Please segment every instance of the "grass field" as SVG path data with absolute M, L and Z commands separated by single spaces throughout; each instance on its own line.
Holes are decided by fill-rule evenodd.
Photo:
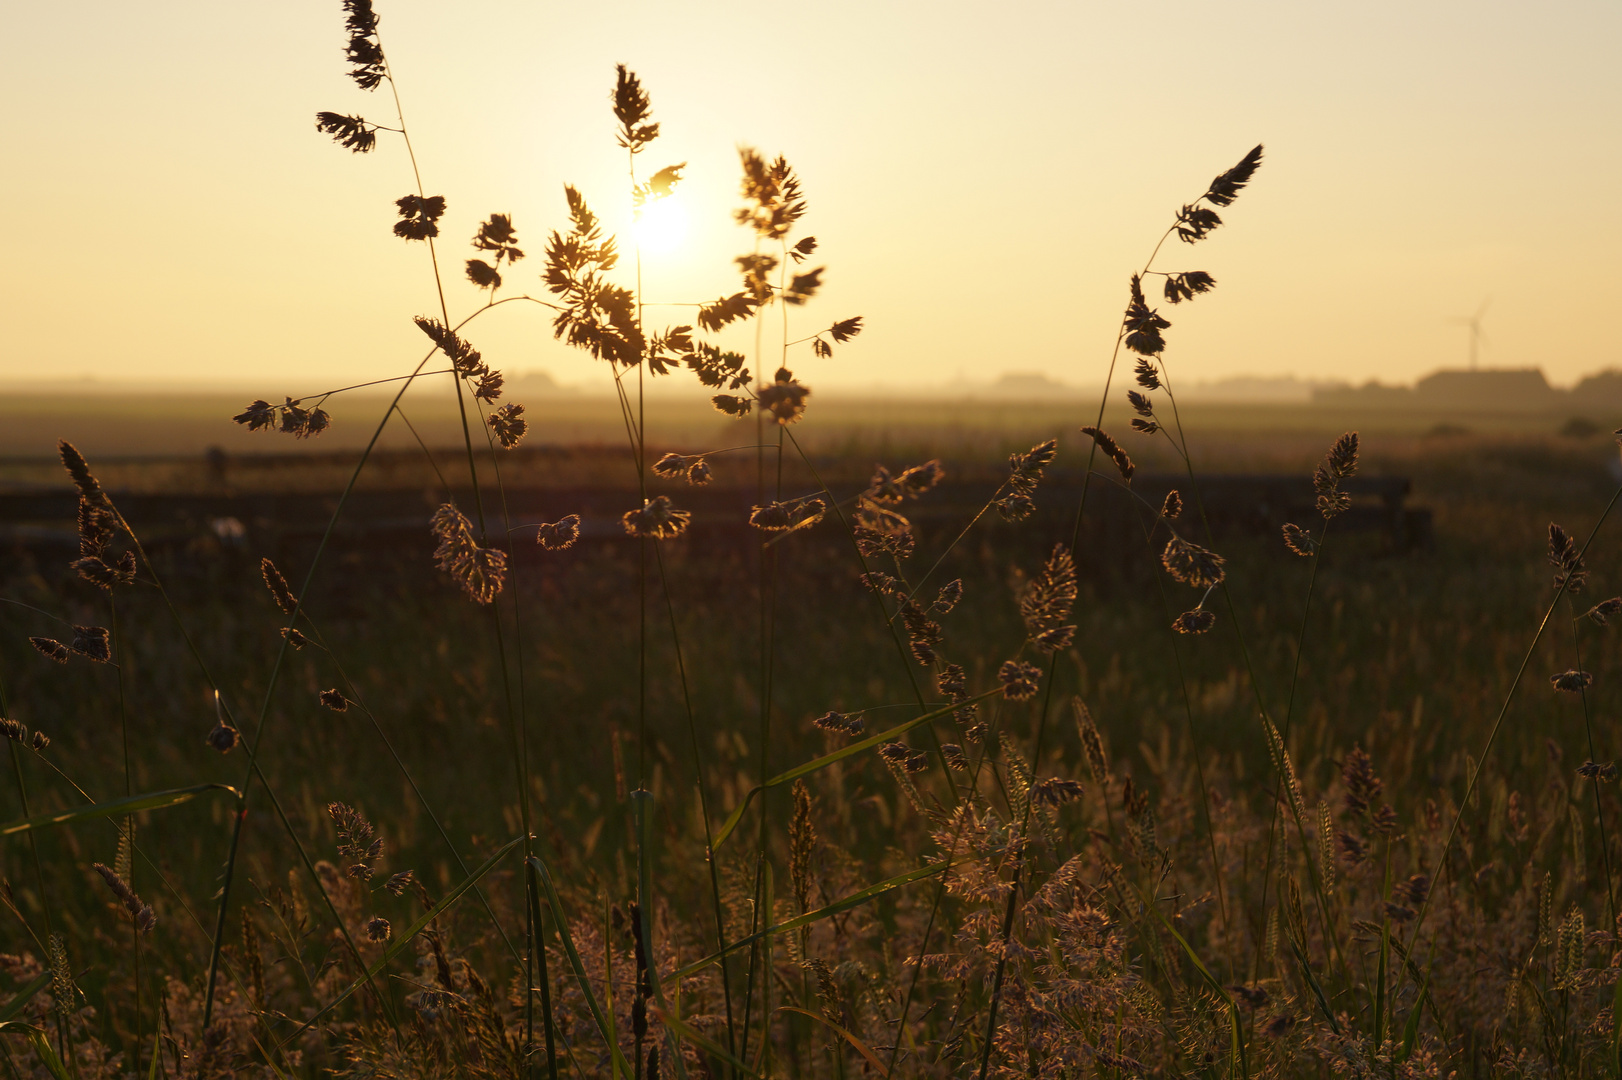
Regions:
M 611 237 L 591 205 L 641 214 L 673 191 L 687 167 L 638 158 L 660 135 L 648 89 L 619 64 L 601 146 L 624 185 L 601 193 L 568 187 L 553 223 L 490 214 L 462 249 L 444 197 L 426 188 L 370 0 L 344 0 L 345 60 L 368 113 L 317 112 L 314 127 L 345 151 L 391 159 L 402 191 L 377 232 L 434 279 L 437 313 L 404 312 L 422 381 L 398 390 L 259 386 L 244 394 L 43 389 L 0 397 L 0 723 L 7 769 L 0 822 L 0 1069 L 33 1078 L 938 1078 L 1622 1076 L 1615 726 L 1622 458 L 1590 416 L 1398 414 L 1178 401 L 1163 315 L 1217 288 L 1183 253 L 1215 231 L 1265 160 L 1258 144 L 1159 221 L 1124 289 L 1114 352 L 1065 378 L 1112 379 L 1106 408 L 1083 394 L 1026 402 L 814 390 L 829 361 L 883 371 L 857 310 L 823 311 L 824 248 L 803 221 L 813 204 L 786 158 L 739 147 L 738 253 L 731 294 L 693 305 L 644 294 L 638 235 Z M 1002 330 L 1042 293 L 1016 266 L 958 265 L 922 244 L 893 270 L 928 279 L 944 312 Z M 551 335 L 600 377 L 600 397 L 504 374 L 487 312 L 539 314 L 522 356 Z M 299 324 L 312 357 L 342 351 Z M 1272 318 L 1245 332 L 1293 341 Z
M 8 840 L 4 873 L 29 934 L 62 933 L 92 1013 L 74 1013 L 69 1037 L 151 1063 L 152 1020 L 168 1009 L 161 1070 L 192 1074 L 223 1039 L 232 1069 L 347 1066 L 362 1073 L 393 1053 L 384 1001 L 364 993 L 324 1033 L 268 1049 L 358 973 L 300 861 L 335 858 L 331 801 L 356 806 L 385 836 L 384 870 L 413 869 L 427 895 L 363 897 L 341 876 L 326 885 L 356 937 L 376 908 L 399 928 L 522 829 L 505 698 L 527 726 L 535 827 L 605 998 L 604 948 L 618 957 L 614 997 L 629 1058 L 634 971 L 614 914 L 638 895 L 638 850 L 629 789 L 649 791 L 661 963 L 674 967 L 713 947 L 698 791 L 702 773 L 712 831 L 768 775 L 849 743 L 810 722 L 830 710 L 861 715 L 869 733 L 918 714 L 918 672 L 874 615 L 849 538 L 833 518 L 775 544 L 769 745 L 761 746 L 758 544 L 662 543 L 642 648 L 636 541 L 603 539 L 517 561 L 502 629 L 432 569 L 425 511 L 420 543 L 346 551 L 316 574 L 301 624 L 316 643 L 289 656 L 264 715 L 263 776 L 277 800 L 252 806 L 242 835 L 241 888 L 262 960 L 233 928 L 226 954 L 229 1033 L 204 1032 L 198 1012 L 213 930 L 210 900 L 231 838 L 232 799 L 217 793 L 141 818 L 131 879 L 161 920 L 141 944 L 142 1000 L 119 904 L 86 867 L 119 856 L 118 819 L 30 833 L 38 848 Z M 1027 767 L 1044 700 L 981 707 L 999 738 L 982 814 L 1015 814 L 1030 776 L 1080 779 L 1087 794 L 1046 814 L 1042 860 L 1088 851 L 1089 903 L 1108 911 L 1115 959 L 1088 984 L 1121 1000 L 1092 1021 L 1121 1041 L 1120 1060 L 1191 1060 L 1176 1010 L 1225 1009 L 1174 956 L 1171 937 L 1107 902 L 1137 866 L 1218 980 L 1269 1000 L 1236 1007 L 1268 1069 L 1330 1068 L 1344 1027 L 1378 1016 L 1335 944 L 1336 928 L 1378 954 L 1379 867 L 1344 865 L 1323 926 L 1300 914 L 1300 946 L 1325 966 L 1327 1013 L 1278 943 L 1278 869 L 1301 856 L 1289 835 L 1268 868 L 1267 793 L 1273 773 L 1257 710 L 1293 719 L 1287 743 L 1307 808 L 1338 804 L 1352 747 L 1369 752 L 1405 835 L 1388 843 L 1391 881 L 1422 872 L 1459 800 L 1550 594 L 1544 551 L 1550 519 L 1586 537 L 1615 484 L 1608 440 L 1395 436 L 1364 438 L 1363 472 L 1408 476 L 1437 521 L 1434 549 L 1393 556 L 1367 536 L 1332 537 L 1322 555 L 1293 704 L 1287 701 L 1311 563 L 1288 554 L 1275 535 L 1218 535 L 1212 542 L 1230 561 L 1215 632 L 1186 638 L 1166 629 L 1190 591 L 1163 576 L 1148 545 L 1123 560 L 1077 551 L 1076 641 L 1057 655 L 1039 760 Z M 83 805 L 62 773 L 96 800 L 211 782 L 241 786 L 244 753 L 211 750 L 212 683 L 252 739 L 282 619 L 259 579 L 258 551 L 206 542 L 167 552 L 154 564 L 198 653 L 193 657 L 164 601 L 148 586 L 118 592 L 118 611 L 64 564 L 17 551 L 0 594 L 70 620 L 115 628 L 119 666 L 47 662 L 24 639 L 61 633 L 42 614 L 7 604 L 0 653 L 10 716 L 52 737 L 43 755 L 13 743 L 34 813 Z M 1588 983 L 1548 967 L 1569 1018 L 1506 1010 L 1506 987 L 1536 977 L 1547 921 L 1586 909 L 1591 926 L 1609 925 L 1600 822 L 1573 771 L 1587 757 L 1608 761 L 1614 648 L 1590 626 L 1582 665 L 1596 680 L 1584 699 L 1549 691 L 1548 675 L 1574 666 L 1568 614 L 1539 647 L 1486 768 L 1447 880 L 1447 919 L 1436 922 L 1428 1007 L 1407 986 L 1386 1023 L 1421 1012 L 1419 1048 L 1482 1075 L 1509 1044 L 1510 1023 L 1536 1026 L 1553 1062 L 1598 1061 L 1606 939 L 1587 942 Z M 952 800 L 938 745 L 955 740 L 950 724 L 905 736 L 932 764 L 915 779 L 869 751 L 807 776 L 808 818 L 775 788 L 763 805 L 780 922 L 928 862 Z M 884 1022 L 908 995 L 907 963 L 931 918 L 934 881 L 925 881 L 778 939 L 772 999 L 843 1021 L 854 1043 L 794 1013 L 772 1020 L 775 1068 L 809 1076 L 865 1066 L 857 1049 L 896 1045 Z M 962 579 L 965 599 L 943 622 L 948 652 L 982 688 L 1025 636 L 1015 601 L 1074 512 L 1038 489 L 1038 513 L 1023 525 L 984 520 L 950 551 L 932 583 Z M 462 973 L 443 986 L 486 1025 L 505 1012 L 525 891 L 510 860 L 481 879 L 489 913 L 471 895 L 437 923 L 445 954 L 496 989 L 483 1005 Z M 1320 431 L 1214 436 L 1202 470 L 1309 469 L 1328 441 Z M 954 980 L 923 980 L 900 1073 L 950 1075 Z M 584 450 L 529 460 L 506 477 L 635 491 L 628 459 Z M 731 936 L 747 935 L 756 816 L 716 856 Z M 597 1075 L 601 1045 L 554 944 L 557 1034 L 580 1044 L 571 1068 Z M 335 466 L 291 461 L 233 476 L 233 485 L 331 494 Z M 986 424 L 971 438 L 938 447 L 950 475 L 992 476 L 988 455 L 1017 439 Z M 965 888 L 941 912 L 959 939 L 940 961 L 975 965 L 976 892 Z M 910 466 L 875 447 L 824 456 L 835 496 L 855 494 L 875 458 Z M 197 465 L 118 465 L 104 474 L 115 498 L 151 471 L 183 490 Z M 719 986 L 695 975 L 683 1013 L 720 1039 Z M 913 567 L 928 567 L 964 523 L 919 518 Z M 1602 533 L 1587 558 L 1597 600 L 1622 581 L 1616 545 Z M 1069 700 L 1087 705 L 1108 748 L 1108 779 L 1090 767 Z M 416 976 L 402 957 L 384 994 L 414 1002 L 437 961 L 429 949 Z M 456 1068 L 502 1072 L 477 1048 L 428 1025 Z M 1022 1025 L 1041 1018 L 1039 964 L 1008 1008 Z M 290 580 L 301 580 L 309 551 L 275 552 Z M 1048 481 L 1056 486 L 1082 452 L 1071 436 Z M 333 686 L 356 704 L 337 714 L 316 699 Z M 1122 817 L 1147 797 L 1151 832 Z M 1086 1067 L 1113 1076 L 1093 1036 Z M 727 1065 L 690 1043 L 694 1069 Z M 1290 1017 L 1290 1036 L 1261 1033 L 1278 1016 Z M 674 653 L 666 590 L 683 651 Z M 1588 748 L 1585 707 L 1602 745 Z M 639 705 L 638 655 L 649 673 Z

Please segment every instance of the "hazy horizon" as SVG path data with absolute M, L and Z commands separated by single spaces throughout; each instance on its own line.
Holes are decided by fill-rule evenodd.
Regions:
M 1534 9 L 1507 3 L 1383 3 L 1335 9 L 1255 2 L 1220 13 L 1186 2 L 1112 9 L 1029 3 L 990 16 L 976 7 L 836 4 L 738 21 L 717 4 L 548 9 L 508 2 L 461 10 L 397 0 L 381 4 L 382 29 L 428 190 L 449 200 L 440 249 L 454 316 L 482 302 L 458 272 L 476 223 L 493 211 L 512 213 L 529 256 L 510 280 L 535 290 L 546 234 L 565 220 L 561 185 L 574 182 L 617 232 L 628 220 L 624 154 L 614 146 L 608 100 L 616 61 L 642 74 L 664 134 L 641 161 L 646 170 L 686 160 L 687 178 L 671 204 L 688 221 L 688 239 L 644 254 L 649 298 L 704 301 L 737 288 L 730 260 L 750 243 L 733 223 L 739 144 L 786 155 L 804 179 L 828 286 L 793 322 L 803 332 L 853 314 L 867 318 L 866 333 L 828 359 L 790 358 L 808 384 L 832 390 L 883 382 L 916 387 L 1036 370 L 1076 387 L 1101 383 L 1130 274 L 1181 206 L 1258 141 L 1267 145 L 1265 164 L 1212 238 L 1194 249 L 1170 243 L 1159 266 L 1211 271 L 1217 291 L 1174 310 L 1168 365 L 1186 383 L 1285 376 L 1399 383 L 1468 361 L 1466 318 L 1483 308 L 1483 367 L 1541 367 L 1557 385 L 1622 362 L 1622 331 L 1580 318 L 1577 299 L 1619 292 L 1622 226 L 1608 210 L 1622 149 L 1614 114 L 1622 79 L 1607 53 L 1622 27 L 1617 6 L 1576 0 Z M 438 309 L 425 250 L 392 237 L 393 201 L 413 187 L 403 148 L 386 133 L 375 154 L 352 156 L 312 129 L 317 109 L 395 122 L 387 92 L 361 93 L 345 76 L 340 5 L 314 0 L 253 9 L 185 3 L 97 12 L 35 4 L 15 14 L 0 80 L 15 107 L 0 122 L 16 162 L 4 183 L 17 216 L 2 274 L 14 310 L 29 313 L 11 333 L 3 375 L 180 383 L 229 380 L 267 398 L 403 372 L 423 353 L 410 317 Z M 480 320 L 471 335 L 495 367 L 608 386 L 608 370 L 553 341 L 545 314 L 509 306 Z M 63 79 L 57 41 L 72 41 L 75 66 L 96 76 Z

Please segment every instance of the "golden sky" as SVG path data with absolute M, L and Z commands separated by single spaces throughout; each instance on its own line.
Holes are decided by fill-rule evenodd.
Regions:
M 664 135 L 640 160 L 644 169 L 689 162 L 677 200 L 689 226 L 685 244 L 645 256 L 648 300 L 703 301 L 737 289 L 729 261 L 751 242 L 732 222 L 739 144 L 786 156 L 803 177 L 828 287 L 792 320 L 791 337 L 859 313 L 869 329 L 826 361 L 798 353 L 792 365 L 812 386 L 931 385 L 1030 370 L 1082 385 L 1101 379 L 1131 274 L 1178 209 L 1259 141 L 1268 159 L 1211 239 L 1192 248 L 1170 242 L 1157 267 L 1212 272 L 1217 291 L 1172 311 L 1168 364 L 1185 382 L 1248 374 L 1401 381 L 1466 360 L 1468 332 L 1454 321 L 1486 303 L 1484 364 L 1542 366 L 1557 382 L 1621 362 L 1619 217 L 1622 6 L 1612 0 L 1100 3 L 826 2 L 809 5 L 376 1 L 427 190 L 448 198 L 441 249 L 453 318 L 483 302 L 458 271 L 477 223 L 492 211 L 512 213 L 529 258 L 510 274 L 508 291 L 538 291 L 545 234 L 565 221 L 562 184 L 572 181 L 616 228 L 628 220 L 624 153 L 614 145 L 608 99 L 618 61 L 642 75 Z M 426 250 L 392 236 L 393 201 L 413 188 L 398 138 L 356 157 L 312 129 L 318 109 L 395 123 L 387 89 L 368 95 L 346 78 L 340 4 L 165 2 L 14 5 L 0 52 L 2 190 L 10 213 L 0 271 L 9 320 L 0 379 L 77 377 L 248 386 L 267 398 L 398 373 L 414 364 L 424 345 L 410 318 L 438 311 Z M 553 341 L 544 310 L 514 303 L 479 319 L 466 333 L 496 368 L 546 370 L 564 382 L 607 385 L 601 366 Z

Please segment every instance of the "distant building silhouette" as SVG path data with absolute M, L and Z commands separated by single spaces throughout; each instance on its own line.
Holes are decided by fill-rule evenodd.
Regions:
M 1569 396 L 1550 387 L 1539 368 L 1512 369 L 1440 370 L 1420 380 L 1415 384 L 1415 394 L 1422 404 L 1434 404 L 1446 407 L 1488 411 L 1540 411 L 1564 404 Z
M 1585 377 L 1571 391 L 1573 405 L 1580 408 L 1585 407 L 1611 409 L 1622 407 L 1622 371 L 1615 369 L 1608 369 Z
M 1581 395 L 1551 387 L 1539 368 L 1512 369 L 1439 370 L 1418 380 L 1413 388 L 1387 386 L 1374 382 L 1358 388 L 1342 387 L 1314 393 L 1314 404 L 1327 406 L 1420 409 L 1432 412 L 1481 412 L 1536 413 L 1569 409 L 1585 403 Z M 1622 372 L 1614 372 L 1584 380 L 1605 379 L 1604 390 L 1622 402 Z

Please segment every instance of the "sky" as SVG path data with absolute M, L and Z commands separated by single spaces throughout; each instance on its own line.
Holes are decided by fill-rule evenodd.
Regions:
M 609 100 L 617 62 L 641 75 L 663 130 L 637 168 L 687 162 L 686 179 L 664 209 L 679 227 L 647 232 L 642 281 L 648 302 L 706 301 L 738 288 L 730 260 L 753 242 L 734 222 L 740 145 L 787 157 L 804 182 L 827 287 L 790 318 L 790 339 L 858 314 L 867 329 L 827 360 L 795 347 L 788 362 L 811 386 L 921 388 L 1029 371 L 1081 386 L 1102 381 L 1128 286 L 1179 208 L 1260 141 L 1264 166 L 1207 242 L 1163 247 L 1155 268 L 1211 272 L 1216 291 L 1172 310 L 1167 363 L 1185 381 L 1251 376 L 1405 382 L 1468 359 L 1467 317 L 1482 312 L 1483 366 L 1541 366 L 1557 384 L 1622 362 L 1622 322 L 1605 314 L 1622 292 L 1622 221 L 1612 206 L 1622 173 L 1621 7 L 1612 0 L 1288 3 L 853 1 L 763 7 L 701 2 L 569 4 L 377 0 L 382 34 L 427 192 L 447 198 L 439 256 L 453 320 L 484 303 L 459 270 L 480 219 L 509 212 L 530 258 L 514 267 L 503 294 L 539 294 L 545 236 L 566 223 L 562 185 L 572 182 L 631 247 L 626 153 L 615 146 Z M 0 195 L 12 211 L 0 249 L 0 292 L 10 313 L 0 383 L 73 379 L 168 388 L 232 385 L 274 400 L 407 372 L 424 351 L 411 317 L 439 310 L 427 247 L 393 237 L 394 200 L 415 189 L 403 144 L 385 131 L 375 153 L 353 156 L 313 129 L 318 109 L 398 125 L 389 91 L 361 92 L 346 76 L 340 3 L 90 3 L 15 5 L 0 50 Z M 482 314 L 466 331 L 494 367 L 606 388 L 606 366 L 553 340 L 546 309 L 516 302 Z M 776 310 L 761 341 L 768 371 L 782 354 Z M 648 309 L 650 327 L 691 317 L 674 307 Z

